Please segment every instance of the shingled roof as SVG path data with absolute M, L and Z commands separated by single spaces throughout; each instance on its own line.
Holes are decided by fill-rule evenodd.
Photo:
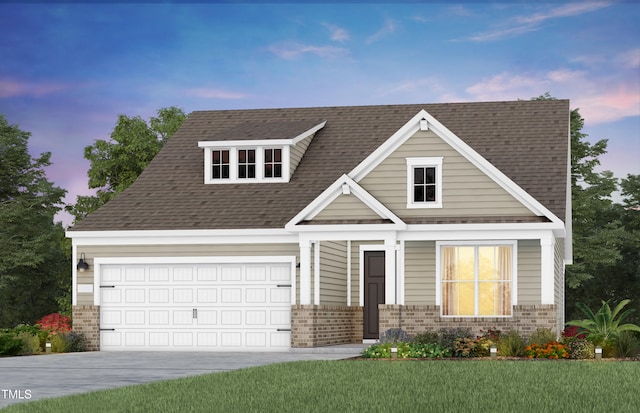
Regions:
M 287 222 L 344 173 L 348 173 L 423 108 L 562 220 L 565 216 L 568 155 L 569 103 L 566 99 L 542 101 L 525 101 L 431 104 L 199 111 L 193 112 L 131 187 L 69 229 L 76 231 L 283 228 Z M 198 141 L 217 139 L 239 139 L 258 130 L 263 126 L 259 139 L 265 139 L 264 131 L 277 132 L 279 124 L 284 134 L 280 138 L 288 139 L 326 119 L 326 126 L 317 132 L 289 183 L 229 184 L 225 185 L 203 184 L 204 157 Z

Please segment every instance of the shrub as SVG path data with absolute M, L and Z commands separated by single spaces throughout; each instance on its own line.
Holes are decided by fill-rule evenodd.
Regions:
M 67 351 L 70 352 L 81 352 L 86 351 L 87 347 L 87 342 L 85 336 L 81 333 L 74 331 L 72 331 L 65 335 L 65 337 L 69 344 Z
M 450 351 L 447 349 L 442 348 L 442 347 L 435 343 L 429 343 L 419 344 L 415 343 L 410 345 L 408 358 L 435 358 L 450 357 L 451 355 Z
M 53 313 L 48 315 L 37 321 L 37 322 L 41 327 L 42 329 L 50 331 L 52 335 L 62 332 L 67 332 L 71 331 L 71 322 L 70 317 L 62 315 L 58 313 Z
M 448 349 L 453 353 L 455 353 L 455 343 L 458 339 L 465 338 L 474 338 L 470 328 L 464 328 L 458 327 L 456 328 L 443 328 L 439 330 L 438 337 L 438 344 L 442 347 Z
M 456 357 L 464 357 L 462 358 L 474 357 L 477 355 L 476 348 L 476 341 L 470 338 L 462 337 L 464 338 L 458 338 L 454 343 L 454 353 Z
M 510 330 L 509 333 L 501 335 L 497 343 L 498 352 L 501 356 L 512 357 L 519 357 L 524 355 L 525 342 L 518 332 L 514 330 Z
M 420 344 L 401 342 L 389 343 L 374 344 L 363 350 L 361 356 L 365 358 L 391 358 L 392 354 L 391 350 L 393 347 L 397 348 L 397 358 L 428 358 L 447 357 L 451 355 L 449 351 L 436 344 L 431 343 L 427 344 Z
M 18 355 L 22 349 L 23 343 L 21 339 L 15 336 L 15 334 L 10 332 L 6 332 L 4 333 L 0 333 L 0 355 L 5 355 L 9 356 Z
M 413 337 L 413 343 L 418 344 L 437 344 L 439 339 L 438 333 L 434 331 L 425 331 L 425 332 L 418 334 Z
M 17 336 L 21 333 L 28 333 L 37 336 L 39 340 L 39 346 L 41 351 L 44 351 L 45 349 L 46 342 L 50 334 L 50 332 L 44 329 L 39 325 L 21 324 L 17 326 L 12 330 Z
M 576 336 L 568 343 L 569 357 L 573 359 L 593 359 L 595 356 L 595 348 L 594 344 L 585 338 L 581 338 Z
M 551 341 L 544 345 L 536 343 L 530 345 L 524 348 L 524 352 L 527 358 L 547 358 L 552 359 L 567 358 L 569 357 L 569 353 L 564 345 L 555 341 Z
M 68 351 L 70 344 L 65 335 L 63 334 L 57 334 L 52 336 L 50 340 L 51 342 L 51 351 L 54 353 L 64 353 Z
M 640 354 L 640 343 L 637 338 L 632 332 L 628 331 L 622 331 L 615 340 L 615 352 L 618 357 L 634 357 Z
M 22 346 L 20 352 L 21 355 L 27 355 L 36 354 L 41 352 L 40 340 L 38 335 L 31 333 L 27 331 L 21 331 L 16 334 L 16 337 L 22 340 Z
M 555 342 L 557 338 L 555 333 L 553 333 L 550 329 L 546 328 L 539 328 L 533 332 L 529 340 L 529 344 L 531 345 L 535 344 L 544 345 L 550 342 Z
M 407 343 L 412 341 L 411 337 L 408 333 L 403 330 L 399 328 L 395 328 L 393 329 L 389 329 L 382 333 L 380 337 L 380 343 L 398 343 L 402 342 Z
M 627 299 L 622 301 L 612 310 L 610 307 L 608 301 L 602 301 L 602 306 L 595 314 L 583 303 L 577 303 L 576 305 L 587 317 L 586 319 L 569 321 L 566 325 L 579 327 L 580 331 L 586 333 L 588 338 L 596 344 L 604 343 L 611 339 L 615 339 L 618 335 L 624 331 L 631 331 L 640 332 L 640 326 L 633 324 L 621 324 L 623 320 L 632 313 L 635 309 L 628 309 L 622 312 L 622 309 L 631 301 Z

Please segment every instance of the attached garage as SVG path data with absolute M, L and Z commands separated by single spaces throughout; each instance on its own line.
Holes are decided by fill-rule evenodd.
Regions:
M 96 259 L 95 291 L 100 307 L 100 349 L 104 351 L 116 350 L 237 351 L 288 351 L 290 347 L 291 309 L 295 264 L 294 257 L 203 258 L 205 257 L 187 259 L 150 258 L 121 261 L 112 259 Z

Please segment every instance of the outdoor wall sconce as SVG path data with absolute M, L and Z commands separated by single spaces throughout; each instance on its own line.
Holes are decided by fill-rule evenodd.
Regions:
M 497 347 L 495 346 L 491 346 L 490 349 L 490 356 L 493 360 L 494 359 L 497 357 Z
M 597 360 L 601 360 L 602 358 L 602 354 L 603 352 L 602 347 L 598 346 L 596 347 L 595 348 L 595 359 Z
M 83 253 L 81 253 L 81 258 L 80 258 L 76 268 L 79 272 L 83 272 L 89 269 L 89 265 L 85 260 L 85 254 Z

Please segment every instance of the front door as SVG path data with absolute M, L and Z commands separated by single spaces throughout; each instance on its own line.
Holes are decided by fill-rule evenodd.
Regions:
M 385 303 L 385 251 L 364 251 L 364 324 L 363 339 L 379 339 L 379 314 L 378 305 Z

